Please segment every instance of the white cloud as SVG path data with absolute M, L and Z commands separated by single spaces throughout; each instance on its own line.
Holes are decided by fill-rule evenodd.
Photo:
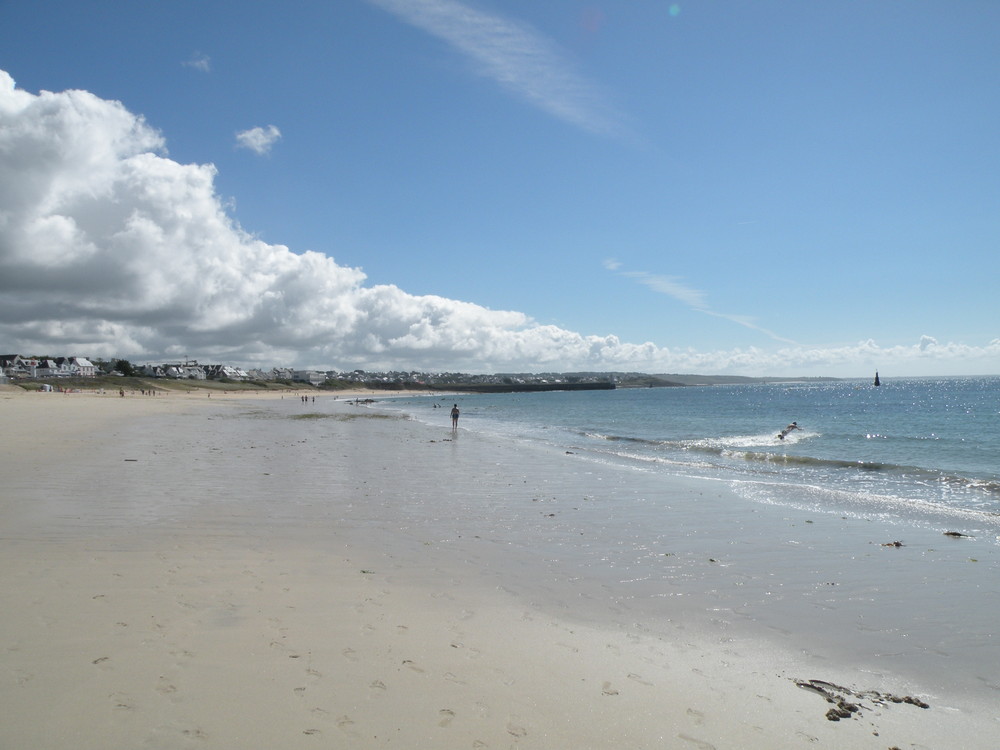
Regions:
M 0 70 L 0 348 L 10 353 L 123 356 L 139 363 L 189 357 L 230 364 L 332 368 L 454 370 L 485 372 L 520 370 L 618 370 L 758 374 L 863 374 L 877 366 L 886 374 L 924 372 L 959 374 L 1000 370 L 1000 338 L 982 347 L 927 342 L 884 348 L 871 341 L 833 348 L 786 347 L 776 351 L 756 349 L 702 352 L 620 341 L 617 337 L 588 335 L 537 323 L 521 312 L 492 310 L 467 302 L 432 296 L 415 296 L 393 285 L 367 286 L 364 273 L 316 252 L 295 253 L 283 245 L 264 243 L 234 223 L 215 191 L 215 169 L 210 165 L 182 165 L 166 157 L 162 135 L 121 105 L 81 91 L 33 94 L 15 88 L 13 80 Z M 677 279 L 650 276 L 637 279 L 692 305 L 704 304 L 704 295 Z
M 479 73 L 493 80 L 509 92 L 555 117 L 593 133 L 618 136 L 625 134 L 624 119 L 597 88 L 578 73 L 563 51 L 530 26 L 470 6 L 454 0 L 368 0 L 373 4 L 389 12 L 404 21 L 446 42 L 473 62 Z
M 182 63 L 185 67 L 190 67 L 205 72 L 209 72 L 211 69 L 211 62 L 210 57 L 200 52 L 196 52 L 187 60 Z
M 707 302 L 707 296 L 703 291 L 687 286 L 680 277 L 650 274 L 644 271 L 623 271 L 621 263 L 615 260 L 604 261 L 605 268 L 627 278 L 632 279 L 656 292 L 669 296 L 683 303 L 692 309 L 705 314 L 730 321 L 746 328 L 760 332 L 772 339 L 786 344 L 796 344 L 794 342 L 758 325 L 750 316 L 722 313 L 712 310 Z
M 707 309 L 704 292 L 685 286 L 679 277 L 656 275 L 641 271 L 619 271 L 620 275 L 633 279 L 656 292 L 670 296 L 697 310 L 703 311 Z
M 391 285 L 365 286 L 365 274 L 312 251 L 298 254 L 281 245 L 267 244 L 243 231 L 226 213 L 214 188 L 215 170 L 211 165 L 182 165 L 164 156 L 162 136 L 121 106 L 84 92 L 32 95 L 16 89 L 9 76 L 0 73 L 0 309 L 0 337 L 11 350 L 84 352 L 97 356 L 121 355 L 143 360 L 186 354 L 246 364 L 389 367 L 399 366 L 468 368 L 551 365 L 595 357 L 606 349 L 605 341 L 534 323 L 521 312 L 490 310 L 470 303 L 437 297 L 417 297 Z
M 256 127 L 236 133 L 237 146 L 248 149 L 260 155 L 264 155 L 269 153 L 274 143 L 282 137 L 280 131 L 275 125 L 270 125 L 265 128 L 261 127 Z

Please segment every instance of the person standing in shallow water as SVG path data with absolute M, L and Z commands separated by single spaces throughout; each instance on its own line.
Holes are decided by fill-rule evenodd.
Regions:
M 458 422 L 460 411 L 455 403 L 451 411 L 451 415 L 453 430 L 457 429 Z

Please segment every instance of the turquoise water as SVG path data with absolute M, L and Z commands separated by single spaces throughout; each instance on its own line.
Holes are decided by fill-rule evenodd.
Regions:
M 630 463 L 647 471 L 730 480 L 739 494 L 749 500 L 844 514 L 879 514 L 883 520 L 957 527 L 982 536 L 1000 534 L 1000 377 L 934 379 L 885 379 L 880 387 L 857 381 L 485 395 L 402 399 L 393 402 L 423 421 L 445 423 L 449 406 L 457 400 L 462 411 L 461 426 L 507 438 L 540 442 L 601 461 Z M 780 441 L 776 433 L 793 420 L 801 427 Z
M 482 571 L 522 565 L 520 587 L 533 599 L 584 617 L 601 606 L 627 628 L 637 622 L 653 631 L 667 621 L 721 638 L 747 633 L 788 653 L 802 654 L 821 679 L 835 680 L 837 665 L 847 659 L 857 667 L 856 679 L 910 686 L 946 706 L 954 695 L 992 712 L 1000 682 L 1000 646 L 995 637 L 1000 598 L 1000 377 L 884 380 L 880 388 L 861 381 L 379 399 L 378 408 L 401 410 L 432 426 L 427 443 L 444 447 L 462 491 L 443 493 L 423 525 L 460 547 L 467 538 L 496 540 L 498 559 L 481 559 Z M 449 409 L 456 401 L 462 411 L 458 433 L 451 433 Z M 780 441 L 776 434 L 794 419 L 801 428 Z

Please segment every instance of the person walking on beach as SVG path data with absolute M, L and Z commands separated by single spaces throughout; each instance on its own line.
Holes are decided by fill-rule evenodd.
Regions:
M 453 430 L 456 430 L 457 428 L 460 411 L 455 403 L 451 411 L 451 415 Z

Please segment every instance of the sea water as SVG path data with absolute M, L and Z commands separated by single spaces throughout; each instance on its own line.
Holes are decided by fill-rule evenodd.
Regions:
M 723 479 L 748 500 L 796 506 L 831 513 L 876 513 L 896 524 L 933 523 L 1000 540 L 1000 377 L 935 379 L 885 379 L 878 388 L 867 381 L 842 381 L 501 394 L 464 394 L 458 397 L 403 399 L 393 402 L 423 420 L 440 419 L 433 406 L 459 402 L 462 426 L 505 438 L 532 441 L 582 453 L 597 461 L 633 464 L 651 472 Z M 779 432 L 794 420 L 799 427 L 780 440 Z
M 994 635 L 1000 615 L 1000 378 L 884 379 L 878 388 L 861 380 L 537 393 L 440 395 L 379 401 L 378 407 L 405 411 L 417 420 L 450 431 L 449 410 L 454 402 L 461 408 L 460 429 L 452 436 L 459 457 L 468 436 L 547 455 L 554 474 L 574 471 L 578 479 L 537 498 L 553 516 L 543 525 L 527 515 L 505 529 L 511 540 L 521 533 L 519 555 L 538 567 L 536 586 L 551 582 L 538 598 L 565 602 L 577 612 L 601 599 L 627 623 L 683 623 L 718 634 L 752 632 L 810 659 L 822 679 L 824 668 L 848 658 L 876 678 L 923 687 L 927 695 L 962 694 L 990 703 L 1000 688 L 1000 644 Z M 482 519 L 473 499 L 462 508 L 463 517 Z M 518 471 L 508 465 L 513 504 L 522 503 L 515 493 Z M 799 427 L 780 440 L 778 433 L 793 420 Z

